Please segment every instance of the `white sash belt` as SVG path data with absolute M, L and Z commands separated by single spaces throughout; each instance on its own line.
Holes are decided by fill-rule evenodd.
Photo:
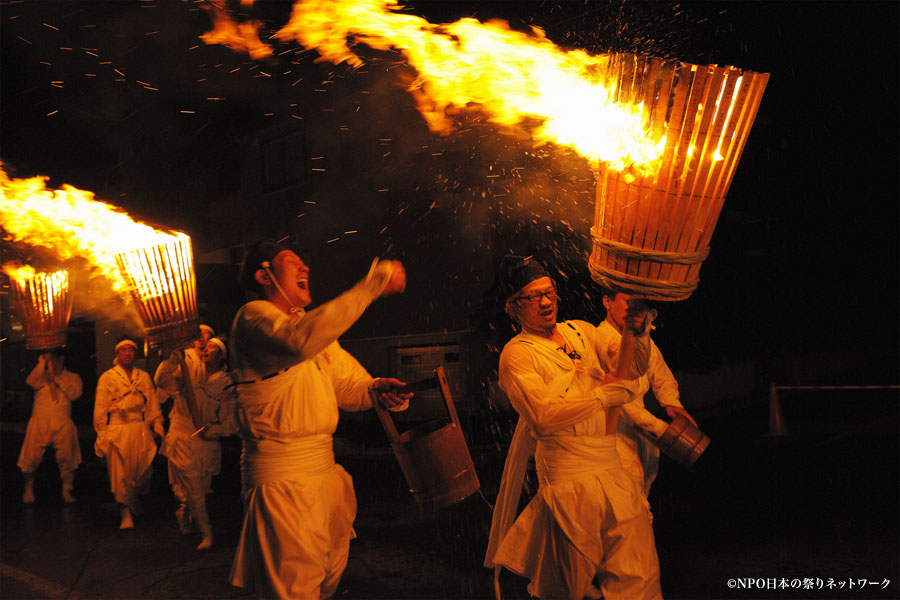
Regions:
M 260 440 L 244 439 L 241 461 L 242 482 L 245 490 L 267 483 L 283 480 L 302 480 L 308 475 L 323 473 L 329 471 L 335 465 L 332 438 L 331 434 L 319 434 L 288 440 L 274 440 L 268 439 Z
M 123 414 L 118 412 L 112 412 L 108 413 L 108 421 L 109 425 L 122 424 L 144 421 L 144 413 L 141 411 L 137 412 L 129 411 Z
M 552 485 L 585 477 L 615 467 L 619 464 L 616 449 L 616 436 L 604 436 L 598 437 L 579 436 L 575 437 L 551 437 L 536 441 L 535 466 L 541 485 Z

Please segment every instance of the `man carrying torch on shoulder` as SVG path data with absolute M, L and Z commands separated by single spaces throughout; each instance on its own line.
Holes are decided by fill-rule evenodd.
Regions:
M 308 268 L 297 254 L 279 243 L 262 242 L 249 249 L 239 274 L 243 285 L 263 298 L 244 304 L 234 319 L 230 339 L 230 353 L 237 392 L 236 414 L 243 445 L 241 460 L 243 483 L 244 522 L 230 577 L 232 585 L 253 589 L 260 598 L 316 599 L 334 596 L 347 561 L 357 502 L 351 478 L 334 460 L 332 441 L 340 410 L 371 409 L 374 400 L 389 409 L 403 408 L 411 395 L 396 393 L 405 384 L 394 378 L 374 378 L 336 341 L 376 298 L 405 290 L 405 272 L 399 261 L 378 261 L 363 280 L 336 298 L 306 313 L 305 308 L 311 303 Z
M 181 365 L 174 353 L 158 366 L 154 379 L 160 395 L 173 398 L 173 407 L 169 414 L 170 424 L 164 443 L 159 452 L 167 457 L 169 480 L 178 504 L 175 515 L 182 534 L 190 534 L 195 528 L 200 530 L 202 538 L 197 550 L 208 550 L 213 544 L 212 528 L 206 507 L 206 496 L 211 488 L 212 477 L 219 473 L 221 462 L 221 449 L 217 439 L 202 435 L 208 422 L 214 418 L 218 408 L 217 400 L 206 395 L 207 369 L 201 355 L 214 332 L 210 326 L 201 324 L 199 328 L 199 338 L 184 352 L 184 365 L 188 373 L 187 380 L 182 372 Z M 189 406 L 187 385 L 192 386 L 190 394 L 202 421 L 199 429 L 193 421 Z
M 500 267 L 500 287 L 506 299 L 506 310 L 523 330 L 502 349 L 499 365 L 499 384 L 520 416 L 508 454 L 494 512 L 485 566 L 496 568 L 505 567 L 529 580 L 528 593 L 541 598 L 628 600 L 661 598 L 659 568 L 649 513 L 639 487 L 622 467 L 617 454 L 615 430 L 607 431 L 609 409 L 634 401 L 639 388 L 634 380 L 613 378 L 602 369 L 598 356 L 599 342 L 594 326 L 584 321 L 557 322 L 556 286 L 543 267 L 530 257 L 506 256 Z M 643 308 L 637 307 L 628 313 L 627 324 L 637 335 L 633 360 L 627 368 L 629 377 L 638 377 L 646 370 L 649 353 L 649 321 Z M 520 515 L 515 515 L 528 456 L 534 454 L 540 489 Z M 600 589 L 593 585 L 596 576 Z
M 26 384 L 35 390 L 32 414 L 28 422 L 23 443 L 17 463 L 25 478 L 24 503 L 35 502 L 34 487 L 34 474 L 43 459 L 47 447 L 53 445 L 62 483 L 62 498 L 67 503 L 76 502 L 72 493 L 74 474 L 82 459 L 77 430 L 71 418 L 71 403 L 82 396 L 82 381 L 79 375 L 64 368 L 64 349 L 59 347 L 42 351 L 38 359 L 38 363 L 26 379 Z

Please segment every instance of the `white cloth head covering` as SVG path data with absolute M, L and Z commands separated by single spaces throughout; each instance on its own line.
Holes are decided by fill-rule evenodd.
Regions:
M 210 343 L 218 347 L 222 351 L 223 357 L 227 357 L 227 346 L 221 338 L 217 337 L 213 337 L 208 340 L 207 344 Z
M 129 338 L 124 338 L 117 343 L 115 347 L 116 352 L 122 347 L 128 345 L 132 346 L 135 350 L 139 349 L 137 343 L 133 340 Z

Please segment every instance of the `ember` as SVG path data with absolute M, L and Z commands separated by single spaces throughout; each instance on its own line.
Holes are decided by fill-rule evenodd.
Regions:
M 361 0 L 325 1 L 301 0 L 294 4 L 290 21 L 274 36 L 282 41 L 293 40 L 320 53 L 321 59 L 360 67 L 364 62 L 348 48 L 348 38 L 378 50 L 394 49 L 402 53 L 418 75 L 408 88 L 432 132 L 447 133 L 453 129 L 453 116 L 465 112 L 472 103 L 479 106 L 498 125 L 513 128 L 527 128 L 536 145 L 555 143 L 568 146 L 593 161 L 601 160 L 617 169 L 654 173 L 665 140 L 648 136 L 642 118 L 643 108 L 639 103 L 625 102 L 607 77 L 609 57 L 578 50 L 563 50 L 546 38 L 541 28 L 533 27 L 530 33 L 513 30 L 505 22 L 497 20 L 482 23 L 474 19 L 462 19 L 454 23 L 436 25 L 413 15 L 400 13 L 397 0 Z M 214 30 L 201 37 L 208 43 L 222 43 L 255 56 L 251 49 L 259 42 L 255 26 L 243 30 L 214 3 Z M 234 34 L 242 31 L 248 35 L 242 42 L 234 42 Z
M 27 179 L 11 179 L 0 168 L 0 225 L 9 240 L 43 248 L 53 253 L 60 262 L 78 259 L 86 260 L 92 270 L 101 273 L 118 297 L 127 291 L 144 326 L 151 345 L 172 349 L 186 345 L 199 335 L 196 294 L 190 238 L 183 233 L 167 233 L 134 221 L 120 209 L 94 199 L 92 193 L 65 184 L 60 190 L 47 189 L 44 175 Z
M 119 272 L 115 258 L 117 253 L 139 247 L 156 245 L 170 239 L 171 235 L 157 231 L 151 227 L 134 221 L 119 208 L 95 199 L 93 193 L 65 184 L 59 189 L 49 189 L 46 185 L 48 177 L 38 176 L 25 179 L 10 178 L 0 167 L 0 225 L 7 240 L 41 247 L 54 253 L 57 260 L 66 261 L 74 258 L 83 259 L 110 282 L 113 289 L 120 292 L 127 288 Z

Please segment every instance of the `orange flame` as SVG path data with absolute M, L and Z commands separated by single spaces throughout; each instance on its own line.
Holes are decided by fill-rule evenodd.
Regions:
M 13 281 L 17 284 L 21 285 L 30 280 L 34 279 L 38 272 L 31 265 L 24 265 L 16 261 L 12 261 L 3 264 L 1 270 L 5 274 Z
M 252 58 L 257 59 L 263 58 L 272 54 L 271 48 L 259 39 L 258 34 L 260 23 L 256 21 L 241 23 L 234 22 L 228 15 L 225 9 L 224 0 L 212 0 L 209 6 L 205 6 L 213 15 L 214 29 L 199 37 L 207 44 L 219 44 L 224 45 L 234 50 L 247 52 Z M 252 5 L 252 0 L 242 0 L 243 5 Z
M 196 294 L 196 280 L 194 276 L 190 237 L 179 233 L 166 244 L 123 252 L 115 256 L 120 268 L 130 282 L 132 296 L 151 345 L 175 347 L 196 337 L 198 324 Z
M 28 347 L 32 349 L 44 349 L 65 344 L 65 331 L 72 311 L 72 302 L 69 293 L 69 278 L 67 270 L 52 272 L 36 272 L 30 265 L 23 265 L 17 261 L 4 264 L 1 269 L 10 279 L 16 300 L 18 316 L 24 327 Z
M 120 268 L 133 282 L 132 290 L 142 304 L 162 297 L 179 289 L 182 282 L 193 279 L 193 264 L 189 237 L 179 233 L 172 237 L 166 242 L 155 247 L 134 249 L 120 253 L 117 257 Z
M 60 189 L 54 190 L 46 188 L 47 176 L 38 176 L 26 179 L 11 179 L 0 164 L 0 227 L 9 241 L 44 247 L 54 252 L 60 261 L 83 257 L 106 278 L 117 292 L 127 289 L 116 264 L 116 254 L 138 248 L 164 244 L 181 234 L 174 235 L 158 231 L 147 225 L 136 222 L 119 208 L 94 199 L 94 194 L 66 184 Z
M 322 60 L 359 66 L 364 62 L 348 48 L 348 38 L 379 50 L 397 49 L 419 73 L 409 88 L 430 128 L 437 133 L 448 133 L 452 127 L 447 115 L 471 104 L 479 104 L 495 123 L 512 127 L 531 120 L 540 122 L 531 134 L 537 145 L 551 142 L 569 146 L 592 161 L 605 161 L 611 169 L 622 170 L 631 167 L 651 172 L 657 168 L 666 138 L 651 139 L 641 105 L 616 102 L 614 84 L 601 76 L 608 58 L 576 50 L 564 50 L 551 43 L 540 28 L 533 27 L 530 34 L 512 30 L 506 22 L 495 20 L 482 23 L 469 17 L 450 24 L 435 25 L 417 16 L 397 13 L 401 8 L 396 0 L 298 0 L 294 5 L 289 23 L 274 35 L 278 40 L 295 40 L 306 48 L 318 50 Z M 228 25 L 217 17 L 214 32 L 233 30 L 237 25 L 227 17 Z
M 29 298 L 38 312 L 44 315 L 50 315 L 54 313 L 55 304 L 63 294 L 68 293 L 69 282 L 68 273 L 65 269 L 49 273 L 37 273 L 34 268 L 28 265 L 18 266 L 7 262 L 2 268 L 3 272 L 8 276 L 17 289 L 20 297 Z

